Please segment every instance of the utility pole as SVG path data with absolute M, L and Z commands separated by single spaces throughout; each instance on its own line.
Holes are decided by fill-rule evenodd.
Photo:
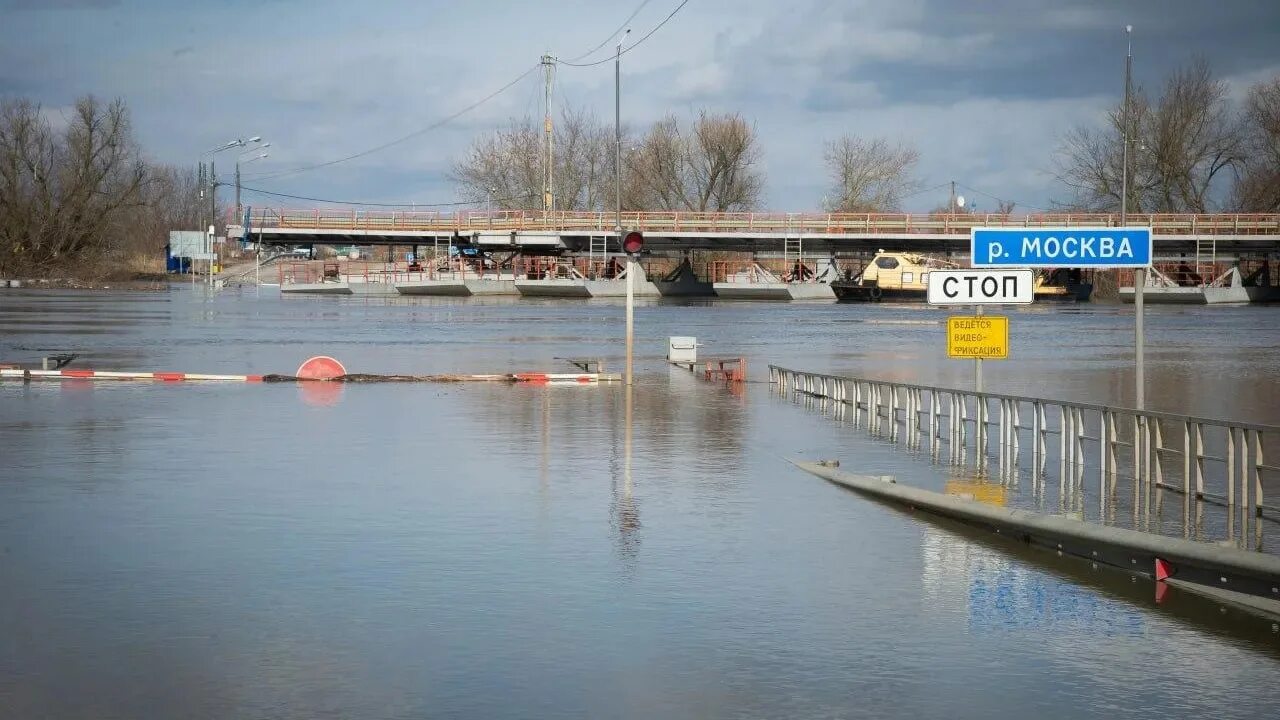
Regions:
M 626 35 L 625 32 L 618 42 L 615 55 L 615 230 L 620 246 L 622 241 L 621 226 L 621 143 L 620 120 L 620 58 L 622 42 Z M 628 28 L 627 33 L 631 32 Z
M 554 194 L 553 190 L 554 174 L 552 103 L 552 91 L 555 60 L 549 53 L 542 57 L 541 63 L 544 69 L 545 87 L 544 114 L 544 127 L 546 152 L 544 164 L 544 210 L 551 213 L 554 209 Z
M 1127 49 L 1125 67 L 1125 83 L 1122 116 L 1123 129 L 1122 134 L 1123 147 L 1122 154 L 1122 178 L 1120 227 L 1127 227 L 1127 220 L 1129 184 L 1129 162 L 1131 138 L 1131 78 L 1132 60 L 1131 25 L 1126 25 Z M 1134 295 L 1135 319 L 1135 407 L 1140 410 L 1145 409 L 1144 289 L 1146 282 L 1146 268 L 1137 268 L 1135 272 Z
M 200 161 L 198 167 L 198 177 L 197 181 L 198 195 L 199 202 L 197 204 L 197 224 L 203 233 L 205 226 L 203 219 L 203 201 L 205 197 L 206 185 L 206 167 L 204 162 Z
M 955 204 L 956 202 L 955 182 L 954 180 L 950 182 L 950 195 L 948 209 L 949 214 L 955 214 L 956 208 Z
M 217 179 L 215 167 L 215 162 L 211 159 L 210 164 L 209 178 L 210 182 L 210 228 L 215 228 L 213 231 L 208 233 L 208 266 L 208 274 L 209 284 L 212 284 L 213 273 L 215 260 L 215 242 L 217 213 L 216 206 L 216 195 Z
M 241 175 L 239 158 L 237 158 L 235 169 L 235 222 L 239 223 L 242 217 L 241 194 Z
M 618 40 L 615 56 L 615 228 L 621 250 L 622 240 L 621 211 L 621 143 L 620 120 L 620 59 L 622 43 L 631 30 L 629 29 Z M 633 378 L 634 286 L 634 258 L 631 253 L 627 253 L 626 268 L 625 347 L 625 367 L 624 382 L 629 394 Z

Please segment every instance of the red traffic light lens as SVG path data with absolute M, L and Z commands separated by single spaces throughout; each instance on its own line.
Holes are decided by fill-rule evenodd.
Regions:
M 625 253 L 632 254 L 636 254 L 642 251 L 644 240 L 642 233 L 638 231 L 632 231 L 625 234 L 622 246 Z

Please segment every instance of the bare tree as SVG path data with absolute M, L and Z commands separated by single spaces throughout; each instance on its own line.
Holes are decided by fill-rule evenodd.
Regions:
M 132 135 L 127 108 L 120 99 L 105 105 L 90 95 L 77 101 L 64 133 L 56 137 L 38 105 L 24 100 L 9 101 L 0 106 L 0 267 L 40 269 L 93 256 L 105 257 L 120 247 L 129 230 L 120 226 L 121 216 L 127 209 L 140 207 L 148 173 Z
M 527 118 L 513 121 L 506 127 L 477 139 L 464 157 L 455 163 L 451 174 L 465 200 L 478 204 L 490 201 L 495 209 L 542 209 L 545 166 L 545 138 L 540 122 Z M 569 210 L 601 209 L 612 205 L 613 191 L 614 143 L 613 130 L 587 111 L 566 109 L 554 127 L 553 148 L 554 155 L 553 192 L 556 209 Z
M 627 176 L 625 207 L 638 210 L 706 211 L 723 212 L 750 209 L 759 203 L 763 187 L 763 177 L 758 167 L 760 152 L 755 128 L 737 114 L 712 114 L 703 110 L 691 128 L 685 129 L 673 115 L 653 124 L 624 162 Z
M 1130 110 L 1130 155 L 1129 210 L 1136 212 L 1206 212 L 1215 207 L 1214 195 L 1225 175 L 1242 164 L 1245 150 L 1239 123 L 1231 111 L 1226 84 L 1214 78 L 1208 62 L 1199 59 L 1167 78 L 1161 97 L 1153 104 L 1141 88 L 1133 94 Z M 1073 192 L 1073 199 L 1067 204 L 1089 210 L 1116 211 L 1120 207 L 1123 155 L 1123 104 L 1109 112 L 1107 129 L 1077 127 L 1066 135 L 1056 160 L 1059 179 Z
M 1234 186 L 1232 203 L 1236 210 L 1247 212 L 1280 212 L 1280 76 L 1253 86 L 1246 100 L 1242 118 L 1245 147 L 1247 151 L 1246 159 Z
M 920 156 L 914 148 L 904 145 L 892 145 L 882 138 L 868 140 L 854 136 L 846 136 L 826 144 L 824 158 L 833 183 L 826 204 L 828 210 L 835 212 L 884 212 L 897 210 L 904 195 L 917 185 L 911 174 Z

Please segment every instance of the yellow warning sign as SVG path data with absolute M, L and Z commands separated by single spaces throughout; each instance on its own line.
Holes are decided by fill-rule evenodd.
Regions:
M 1006 359 L 1008 355 L 1008 318 L 1003 316 L 984 316 L 949 316 L 947 327 L 947 352 L 949 357 L 969 359 Z

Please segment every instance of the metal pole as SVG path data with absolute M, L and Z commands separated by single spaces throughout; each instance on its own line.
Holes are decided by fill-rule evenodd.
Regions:
M 541 60 L 545 70 L 545 103 L 544 130 L 546 142 L 546 163 L 544 179 L 544 209 L 549 213 L 554 210 L 554 192 L 553 188 L 554 176 L 552 102 L 552 90 L 554 59 L 550 54 L 545 54 Z
M 980 357 L 975 359 L 975 389 L 977 393 L 983 393 L 982 363 L 982 359 Z M 976 315 L 981 318 L 984 314 L 983 305 L 976 305 Z
M 1144 293 L 1147 272 L 1145 268 L 1137 268 L 1134 275 L 1135 339 L 1135 407 L 1140 410 L 1145 409 Z M 1131 105 L 1131 71 L 1132 63 L 1131 40 L 1132 25 L 1126 25 L 1127 47 L 1125 69 L 1125 90 L 1122 115 L 1123 119 L 1122 183 L 1120 224 L 1122 228 L 1127 226 L 1129 170 L 1129 149 L 1132 141 L 1130 109 Z
M 235 221 L 239 223 L 242 217 L 241 194 L 241 184 L 240 161 L 237 156 L 235 170 Z
M 620 179 L 621 175 L 620 94 L 620 58 L 622 41 L 626 33 L 620 38 L 616 47 L 615 62 L 615 229 L 620 245 L 622 241 Z M 633 383 L 633 342 L 634 320 L 634 274 L 635 264 L 633 255 L 628 253 L 626 267 L 626 309 L 625 366 L 624 383 L 629 388 Z
M 620 245 L 622 240 L 621 229 L 621 144 L 620 121 L 620 57 L 622 38 L 620 38 L 616 47 L 615 64 L 615 231 Z
M 626 270 L 626 351 L 625 384 L 631 387 L 633 378 L 633 340 L 634 318 L 634 269 L 635 265 L 634 258 L 628 254 Z
M 207 284 L 212 286 L 213 282 L 213 277 L 215 244 L 214 240 L 216 233 L 216 193 L 217 183 L 215 167 L 215 162 L 211 160 L 210 165 L 210 227 L 215 229 L 208 233 L 207 262 Z

